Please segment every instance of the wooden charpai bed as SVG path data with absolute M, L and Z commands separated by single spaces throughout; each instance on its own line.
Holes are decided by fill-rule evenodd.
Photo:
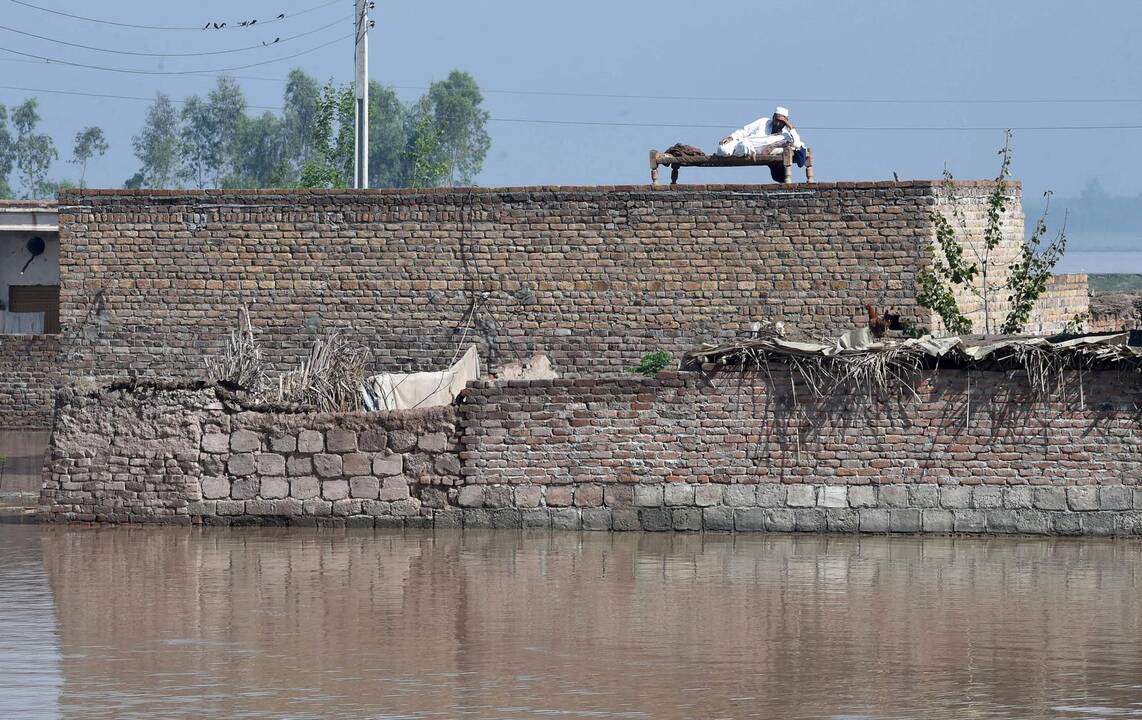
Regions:
M 671 185 L 677 184 L 679 167 L 730 167 L 753 166 L 783 166 L 785 170 L 785 184 L 793 183 L 793 148 L 787 145 L 781 154 L 760 154 L 753 156 L 677 156 L 651 149 L 649 158 L 652 184 L 658 184 L 658 167 L 671 167 Z M 813 162 L 811 149 L 806 148 L 805 170 L 806 182 L 813 183 Z

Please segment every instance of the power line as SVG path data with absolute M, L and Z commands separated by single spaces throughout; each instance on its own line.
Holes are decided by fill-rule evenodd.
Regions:
M 1140 103 L 1142 99 L 1137 98 L 1125 99 L 1018 99 L 1014 100 L 998 99 L 890 99 L 886 98 L 842 99 L 773 97 L 728 97 L 653 95 L 521 90 L 487 89 L 480 88 L 481 93 L 579 98 L 627 99 L 710 102 L 716 101 L 733 102 L 775 102 L 817 104 L 937 104 L 1085 104 Z M 413 86 L 391 85 L 395 89 L 426 90 L 424 86 Z M 276 78 L 250 78 L 252 80 L 280 81 Z
M 933 104 L 1082 104 L 1131 104 L 1142 103 L 1142 98 L 1035 98 L 1013 99 L 966 99 L 944 98 L 920 99 L 889 98 L 821 98 L 697 96 L 684 96 L 649 94 L 628 94 L 480 88 L 480 93 L 531 96 L 550 96 L 554 97 L 713 102 L 717 101 L 732 102 L 778 102 L 816 104 L 912 104 L 916 105 Z M 250 76 L 234 76 L 238 79 L 280 83 L 287 82 L 278 77 Z M 428 86 L 392 84 L 386 87 L 399 90 L 429 90 Z
M 896 132 L 913 131 L 1002 131 L 1006 130 L 1027 131 L 1113 130 L 1142 129 L 1142 124 L 1043 126 L 848 126 L 815 126 L 798 124 L 798 130 L 827 131 L 892 131 Z M 622 122 L 614 121 L 584 121 L 540 119 L 501 118 L 489 117 L 490 121 L 513 123 L 592 126 L 658 128 L 725 129 L 733 124 L 684 124 Z
M 6 90 L 35 93 L 43 93 L 85 97 L 104 99 L 110 99 L 149 102 L 155 101 L 155 97 L 108 94 L 76 91 L 29 88 L 14 86 L 0 86 L 0 90 Z M 282 111 L 282 107 L 276 106 L 247 105 L 248 108 L 261 110 Z M 170 98 L 171 102 L 182 104 L 187 103 L 188 99 L 180 99 Z
M 950 105 L 961 104 L 1132 104 L 1142 103 L 1142 98 L 1061 98 L 1053 99 L 1043 98 L 1021 99 L 936 99 L 838 98 L 718 97 L 652 95 L 632 95 L 605 93 L 587 93 L 548 91 L 515 90 L 479 88 L 482 94 L 501 94 L 531 96 L 547 96 L 581 98 L 591 97 L 617 99 L 716 101 L 751 102 L 776 102 L 851 105 L 874 104 L 946 104 Z M 288 81 L 278 77 L 242 75 L 233 75 L 233 79 L 269 82 L 284 84 Z M 52 64 L 52 60 L 26 60 L 15 58 L 0 58 L 4 62 L 39 64 Z M 385 86 L 397 90 L 429 90 L 428 86 L 394 84 Z M 184 74 L 191 76 L 208 75 L 210 71 L 192 71 Z M 97 67 L 81 66 L 90 69 L 102 69 Z
M 1104 124 L 1099 125 L 1031 126 L 819 126 L 801 125 L 798 129 L 826 132 L 912 132 L 1001 131 L 1009 129 L 1019 131 L 1072 131 L 1095 130 L 1142 130 L 1142 124 Z M 686 129 L 714 129 L 723 130 L 732 124 L 641 123 L 610 121 L 586 121 L 525 118 L 490 117 L 489 121 L 522 124 L 653 128 Z M 7 90 L 32 93 L 42 93 L 149 102 L 154 101 L 154 97 L 121 95 L 13 86 L 0 86 L 0 90 Z M 253 109 L 281 111 L 281 106 L 268 106 L 248 105 Z M 186 99 L 171 99 L 177 103 L 185 103 Z
M 157 71 L 107 67 L 67 61 L 0 47 L 0 51 L 6 52 L 43 61 L 50 64 L 56 64 L 95 70 L 128 74 L 169 76 L 174 75 L 197 75 L 223 73 L 234 70 L 238 70 L 272 64 L 309 54 L 349 38 L 353 34 L 349 34 L 300 52 L 268 60 L 231 67 L 184 71 Z
M 1 25 L 0 30 L 3 30 L 49 42 L 99 52 L 121 55 L 153 57 L 194 57 L 226 54 L 264 48 L 285 43 L 303 37 L 315 34 L 343 22 L 345 19 L 340 19 L 312 30 L 283 38 L 276 38 L 272 42 L 231 49 L 188 53 L 152 53 L 110 49 L 70 42 L 40 35 Z
M 241 29 L 253 27 L 260 22 L 263 26 L 309 13 L 336 4 L 340 0 L 332 0 L 291 14 L 281 13 L 273 18 L 245 20 L 235 22 L 207 23 L 203 26 L 157 26 L 126 23 L 73 14 L 37 5 L 21 0 L 10 0 L 12 3 L 57 15 L 99 24 L 137 29 L 172 31 L 202 31 L 208 29 Z

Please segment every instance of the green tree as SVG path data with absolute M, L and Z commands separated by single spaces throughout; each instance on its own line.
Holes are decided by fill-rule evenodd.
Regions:
M 392 89 L 373 81 L 370 85 L 369 96 L 369 183 L 371 187 L 400 187 L 404 182 L 404 160 L 406 151 L 408 111 Z
M 322 95 L 322 88 L 316 80 L 300 69 L 296 68 L 290 72 L 283 98 L 284 108 L 282 119 L 282 134 L 286 155 L 294 168 L 298 170 L 313 157 L 313 145 L 319 105 Z
M 342 188 L 351 184 L 354 158 L 354 132 L 355 98 L 351 87 L 338 87 L 329 82 L 323 89 L 319 99 L 313 129 L 312 157 L 303 164 L 298 183 L 299 187 L 331 187 Z
M 47 176 L 52 162 L 59 157 L 51 136 L 34 132 L 41 118 L 38 112 L 38 101 L 33 98 L 26 101 L 15 110 L 12 116 L 12 121 L 16 131 L 15 162 L 21 181 L 25 198 L 46 197 L 50 189 L 47 183 Z
M 448 178 L 449 162 L 441 142 L 442 132 L 433 115 L 430 100 L 426 95 L 414 107 L 409 115 L 408 132 L 404 165 L 405 169 L 402 186 L 418 188 L 439 186 Z
M 245 118 L 241 124 L 234 162 L 234 172 L 223 181 L 226 187 L 281 187 L 290 183 L 294 174 L 283 137 L 283 122 L 276 116 L 268 111 L 255 118 Z
M 168 95 L 160 92 L 148 108 L 141 132 L 132 138 L 133 149 L 142 166 L 136 176 L 127 181 L 126 187 L 168 188 L 178 184 L 182 176 L 182 159 L 180 153 L 180 139 L 179 116 Z
M 79 181 L 79 188 L 85 187 L 85 178 L 88 160 L 96 156 L 102 157 L 110 148 L 100 127 L 90 126 L 75 134 L 72 163 L 80 165 L 81 173 Z
M 234 79 L 228 76 L 220 76 L 215 87 L 204 101 L 194 95 L 187 100 L 182 112 L 183 125 L 181 135 L 182 153 L 191 177 L 198 187 L 221 187 L 226 178 L 234 172 L 235 161 L 239 153 L 242 126 L 246 116 L 246 102 L 240 87 Z
M 1065 252 L 1067 240 L 1065 216 L 1062 227 L 1053 240 L 1044 246 L 1043 239 L 1048 231 L 1046 219 L 1049 211 L 1049 201 L 1051 193 L 1047 191 L 1043 213 L 1039 216 L 1031 236 L 1022 246 L 1020 256 L 1011 267 L 1007 285 L 1010 310 L 1000 331 L 1005 334 L 1018 334 L 1023 332 L 1037 301 L 1046 290 L 1055 266 Z M 1083 319 L 1077 315 L 1064 330 L 1081 328 Z
M 8 123 L 8 111 L 4 105 L 0 103 L 0 198 L 7 198 L 12 196 L 12 189 L 9 183 L 9 178 L 15 162 L 15 143 L 9 130 Z
M 451 186 L 460 182 L 470 185 L 481 169 L 491 143 L 486 127 L 489 114 L 481 107 L 483 98 L 473 77 L 465 72 L 453 70 L 446 80 L 432 83 L 426 96 L 432 106 L 439 132 L 440 145 L 447 162 L 447 181 Z
M 216 127 L 206 102 L 196 96 L 190 96 L 182 107 L 179 151 L 186 169 L 187 178 L 198 188 L 206 187 L 212 172 L 221 162 L 221 153 L 218 141 Z

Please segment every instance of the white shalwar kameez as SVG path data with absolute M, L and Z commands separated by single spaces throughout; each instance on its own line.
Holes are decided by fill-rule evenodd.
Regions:
M 784 126 L 780 132 L 773 132 L 773 121 L 771 117 L 764 117 L 730 134 L 730 139 L 719 146 L 715 154 L 719 156 L 731 156 L 744 157 L 760 151 L 773 144 L 780 143 L 780 145 L 772 150 L 770 154 L 780 154 L 785 145 L 791 144 L 795 150 L 805 147 L 796 130 L 788 126 Z

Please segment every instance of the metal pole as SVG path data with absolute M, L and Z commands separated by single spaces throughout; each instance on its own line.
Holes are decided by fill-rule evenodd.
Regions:
M 355 95 L 356 101 L 355 124 L 354 188 L 363 189 L 368 187 L 368 129 L 369 125 L 368 112 L 368 31 L 371 25 L 368 15 L 371 4 L 371 0 L 354 0 L 355 10 Z

